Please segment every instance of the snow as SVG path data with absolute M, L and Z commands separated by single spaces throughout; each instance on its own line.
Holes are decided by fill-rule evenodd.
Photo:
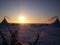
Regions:
M 14 31 L 14 30 L 18 30 L 18 39 L 19 39 L 19 41 L 21 41 L 23 45 L 29 45 L 28 42 L 34 43 L 35 40 L 36 40 L 37 37 L 37 35 L 39 33 L 39 39 L 37 45 L 60 45 L 60 26 L 56 26 L 56 25 L 59 25 L 58 23 L 60 23 L 59 21 L 58 23 L 55 22 L 56 23 L 48 24 L 48 25 L 42 25 L 42 26 L 40 26 L 41 24 L 39 24 L 37 25 L 37 24 L 34 24 L 34 25 L 33 24 L 30 25 L 30 24 L 19 25 L 19 24 L 18 25 L 16 24 L 13 25 L 13 24 L 10 24 L 7 26 L 7 25 L 3 25 L 2 26 L 0 25 L 0 30 L 4 33 L 4 35 L 7 39 L 6 40 L 8 40 L 8 43 L 10 39 L 9 38 L 10 38 L 10 33 L 9 30 Z M 1 36 L 0 36 L 0 40 L 1 40 Z M 32 27 L 31 25 L 33 25 Z M 8 29 L 8 27 L 10 28 Z M 34 26 L 34 25 L 36 25 Z M 0 42 L 1 43 L 1 41 Z M 25 42 L 23 43 L 23 42 Z M 56 25 L 55 25 L 56 24 Z

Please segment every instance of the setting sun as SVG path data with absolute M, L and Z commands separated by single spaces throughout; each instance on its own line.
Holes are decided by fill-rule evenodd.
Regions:
M 25 17 L 24 16 L 20 16 L 19 21 L 20 19 L 20 23 L 25 23 Z

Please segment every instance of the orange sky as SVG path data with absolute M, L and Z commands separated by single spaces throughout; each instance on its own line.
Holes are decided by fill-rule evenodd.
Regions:
M 37 18 L 31 18 L 25 17 L 26 19 L 25 18 L 24 23 L 51 23 L 52 21 L 53 20 L 49 21 L 50 20 L 47 20 L 51 18 L 43 18 L 45 17 L 41 18 L 43 17 Z M 10 17 L 6 17 L 8 16 L 5 17 L 8 22 L 11 23 L 20 23 L 20 19 L 18 19 L 19 17 L 14 18 Z M 0 23 L 3 19 L 4 18 L 0 18 Z

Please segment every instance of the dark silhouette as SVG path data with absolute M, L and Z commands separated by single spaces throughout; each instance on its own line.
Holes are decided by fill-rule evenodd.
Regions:
M 2 38 L 2 45 L 8 45 L 8 43 L 6 41 L 5 37 L 3 35 L 2 31 L 0 29 L 0 34 Z
M 57 19 L 51 24 L 56 27 L 60 27 L 60 22 L 57 16 L 55 18 Z
M 36 45 L 39 39 L 39 32 L 36 39 L 36 41 L 32 44 L 35 45 Z
M 29 45 L 36 45 L 39 39 L 39 32 L 36 39 L 34 42 L 34 43 L 29 42 Z

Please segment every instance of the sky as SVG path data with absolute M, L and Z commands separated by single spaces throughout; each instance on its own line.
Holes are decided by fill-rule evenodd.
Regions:
M 46 22 L 46 18 L 49 17 L 58 16 L 60 19 L 60 1 L 58 0 L 0 0 L 0 21 L 2 17 L 3 20 L 4 16 L 9 17 L 7 20 L 8 20 L 8 22 L 16 23 L 20 23 L 19 22 L 18 18 L 21 16 L 24 16 L 26 18 L 25 23 L 45 23 Z M 11 19 L 10 20 L 10 18 L 11 18 Z

